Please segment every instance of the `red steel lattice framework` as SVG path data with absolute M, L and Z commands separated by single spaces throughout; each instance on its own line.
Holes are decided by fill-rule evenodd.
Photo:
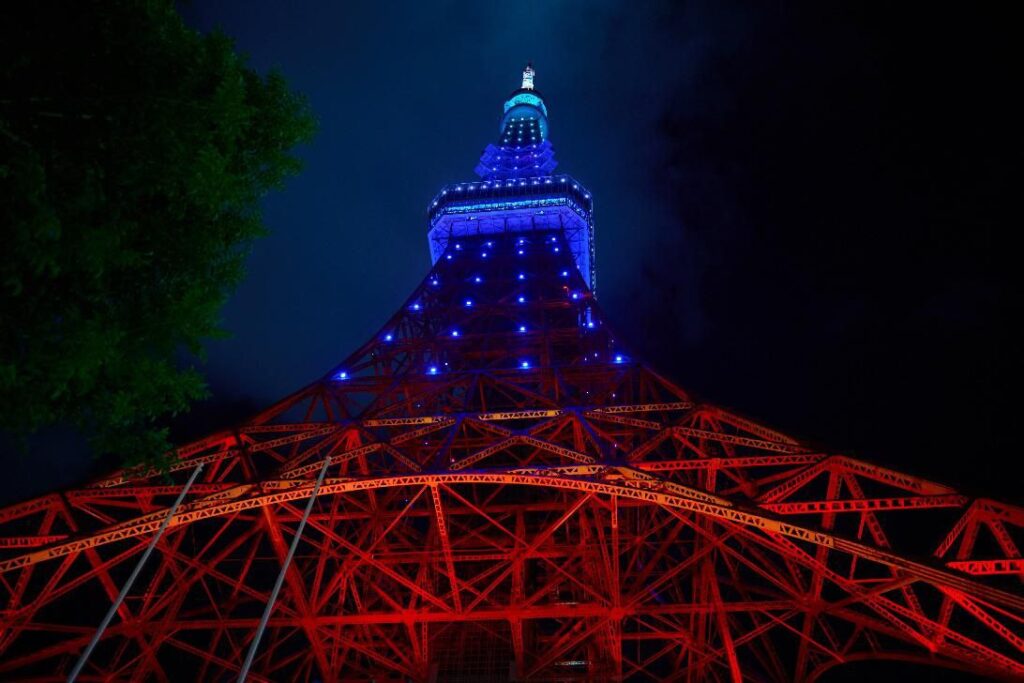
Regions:
M 932 663 L 1005 679 L 1024 679 L 1023 509 L 841 455 L 822 451 L 723 409 L 702 403 L 628 354 L 602 314 L 567 231 L 532 217 L 525 228 L 502 216 L 504 230 L 452 233 L 429 275 L 381 331 L 331 373 L 237 427 L 178 449 L 170 477 L 150 471 L 121 471 L 82 487 L 7 506 L 0 513 L 0 680 L 65 680 L 158 528 L 168 527 L 79 675 L 78 681 L 236 680 L 293 540 L 296 546 L 248 677 L 255 681 L 676 681 L 813 681 L 837 664 L 875 658 Z M 198 466 L 200 472 L 171 517 L 169 510 Z M 299 523 L 323 471 L 302 535 Z

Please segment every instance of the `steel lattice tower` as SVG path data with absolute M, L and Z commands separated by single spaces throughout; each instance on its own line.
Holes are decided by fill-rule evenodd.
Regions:
M 499 141 L 483 152 L 476 181 L 445 187 L 429 206 L 429 243 L 434 267 L 383 329 L 330 373 L 236 428 L 179 448 L 169 479 L 153 471 L 121 471 L 84 486 L 0 509 L 0 680 L 66 680 L 93 635 L 101 635 L 77 679 L 83 681 L 236 681 L 251 650 L 250 681 L 703 681 L 812 681 L 840 663 L 877 658 L 925 662 L 1007 679 L 1024 678 L 1023 509 L 986 499 L 969 499 L 950 487 L 818 449 L 715 406 L 702 404 L 631 354 L 596 302 L 591 194 L 577 181 L 555 171 L 546 107 L 528 66 L 522 86 L 505 103 Z M 102 615 L 116 603 L 109 626 L 97 632 Z

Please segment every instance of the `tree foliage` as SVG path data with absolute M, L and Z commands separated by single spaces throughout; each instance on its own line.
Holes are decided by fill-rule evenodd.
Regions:
M 72 423 L 90 437 L 96 453 L 119 453 L 126 462 L 152 461 L 167 448 L 165 420 L 205 394 L 205 382 L 193 362 L 204 340 L 222 335 L 218 311 L 242 276 L 248 245 L 264 232 L 259 199 L 300 169 L 291 148 L 311 137 L 315 125 L 304 99 L 292 92 L 279 74 L 256 74 L 223 34 L 201 34 L 185 26 L 170 1 L 34 2 L 16 18 L 0 16 L 0 225 L 4 231 L 0 260 L 0 428 L 24 436 L 50 424 Z

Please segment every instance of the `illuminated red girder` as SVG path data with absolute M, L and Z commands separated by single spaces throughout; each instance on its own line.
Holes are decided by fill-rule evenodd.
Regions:
M 330 464 L 258 649 L 250 680 L 813 681 L 835 665 L 872 658 L 932 663 L 1005 679 L 1024 678 L 1024 509 L 966 496 L 945 485 L 814 448 L 718 407 L 702 404 L 628 353 L 594 300 L 565 231 L 517 228 L 452 239 L 425 280 L 378 334 L 324 377 L 236 428 L 180 448 L 170 474 L 123 470 L 85 486 L 0 509 L 0 680 L 64 680 L 197 464 L 205 465 L 78 680 L 235 680 L 326 457 Z

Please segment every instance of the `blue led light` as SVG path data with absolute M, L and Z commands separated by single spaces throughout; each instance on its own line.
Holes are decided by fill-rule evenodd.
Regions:
M 571 298 L 574 300 L 578 300 L 579 298 L 579 294 L 578 292 L 574 292 L 571 294 Z
M 569 273 L 566 269 L 561 272 L 561 276 L 564 277 L 568 277 Z
M 467 307 L 472 307 L 474 302 L 470 299 L 466 299 L 464 302 L 464 306 Z
M 593 321 L 589 321 L 587 324 L 587 327 L 591 329 L 592 329 L 595 327 L 595 323 Z
M 528 369 L 530 368 L 530 364 L 528 361 L 524 360 L 520 362 L 520 368 L 523 369 Z
M 487 252 L 482 252 L 481 254 L 482 258 L 487 258 L 488 254 Z
M 560 250 L 558 246 L 555 246 L 553 250 L 556 253 L 558 253 Z
M 525 325 L 521 325 L 520 327 L 519 325 L 519 331 L 520 333 L 524 333 L 528 330 L 527 329 Z
M 451 254 L 447 254 L 446 258 L 447 260 L 451 260 L 452 259 L 452 255 Z
M 418 311 L 421 309 L 421 305 L 419 303 L 416 303 L 412 304 L 411 309 L 414 311 Z
M 454 337 L 459 337 L 459 331 L 457 330 L 452 330 L 451 332 L 451 336 Z
M 455 249 L 457 250 L 461 250 L 462 248 L 461 244 L 460 243 L 456 243 L 455 245 Z
M 526 277 L 524 273 L 520 273 L 518 276 L 518 280 L 520 280 L 521 281 L 526 279 Z
M 618 354 L 614 356 L 614 362 L 616 363 L 620 363 L 624 362 L 624 358 L 622 355 Z
M 384 337 L 384 341 L 389 342 L 391 342 L 393 339 L 393 335 L 391 334 L 386 334 Z
M 476 283 L 480 283 L 482 282 L 482 278 L 479 276 L 475 276 L 474 278 L 474 282 Z
M 439 280 L 435 278 L 431 280 L 431 284 L 434 286 L 438 286 L 439 284 Z
M 524 255 L 524 250 L 521 249 L 517 251 L 519 255 Z
M 520 303 L 525 303 L 526 300 L 524 296 L 519 296 L 517 300 Z
M 340 380 L 344 380 L 348 379 L 348 373 L 344 371 L 340 371 L 336 376 L 336 379 Z
M 438 373 L 438 368 L 435 366 L 430 366 L 427 371 L 427 374 L 432 375 L 437 375 Z

